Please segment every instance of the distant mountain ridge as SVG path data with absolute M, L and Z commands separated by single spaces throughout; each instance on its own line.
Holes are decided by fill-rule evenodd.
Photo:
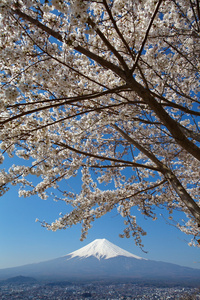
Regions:
M 91 280 L 117 280 L 121 279 L 134 280 L 160 280 L 183 281 L 190 282 L 194 281 L 200 283 L 200 270 L 163 262 L 149 260 L 136 256 L 104 239 L 97 239 L 88 245 L 68 254 L 68 255 L 55 259 L 43 262 L 31 264 L 14 268 L 0 269 L 0 280 L 20 275 L 27 276 L 42 280 Z
M 35 278 L 23 276 L 19 275 L 19 276 L 12 277 L 2 281 L 0 281 L 0 285 L 3 284 L 33 284 L 37 283 L 37 280 Z

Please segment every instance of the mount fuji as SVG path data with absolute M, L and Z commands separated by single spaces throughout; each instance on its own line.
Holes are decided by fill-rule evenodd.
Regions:
M 26 276 L 33 277 L 40 280 L 68 280 L 72 281 L 83 280 L 136 280 L 160 280 L 182 282 L 182 281 L 190 283 L 194 281 L 200 283 L 200 270 L 163 262 L 148 260 L 133 254 L 113 244 L 105 239 L 97 239 L 86 246 L 59 258 L 43 262 L 26 265 L 18 267 L 4 269 L 0 269 L 0 280 L 6 279 L 10 277 L 19 276 Z
M 72 258 L 78 257 L 81 258 L 95 257 L 99 260 L 104 259 L 108 259 L 119 256 L 130 257 L 132 257 L 138 259 L 142 259 L 142 258 L 132 254 L 129 252 L 117 246 L 105 239 L 97 239 L 92 242 L 84 247 L 80 248 L 80 249 L 69 254 L 68 255 Z

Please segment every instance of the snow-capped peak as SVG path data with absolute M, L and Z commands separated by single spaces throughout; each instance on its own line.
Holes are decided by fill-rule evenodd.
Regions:
M 69 254 L 70 258 L 78 257 L 82 258 L 86 258 L 90 256 L 93 256 L 100 260 L 101 259 L 107 259 L 112 258 L 118 256 L 123 256 L 130 257 L 138 259 L 143 259 L 117 246 L 105 239 L 97 239 L 85 246 Z

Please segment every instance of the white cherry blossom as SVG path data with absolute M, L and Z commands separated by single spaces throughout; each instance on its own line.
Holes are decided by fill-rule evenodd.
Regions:
M 26 197 L 37 195 L 45 200 L 52 195 L 56 201 L 63 200 L 70 207 L 53 224 L 41 223 L 50 230 L 64 229 L 81 222 L 82 226 L 81 240 L 85 238 L 94 221 L 114 209 L 125 219 L 125 228 L 120 237 L 133 237 L 137 245 L 143 246 L 141 237 L 146 234 L 138 223 L 133 211 L 137 209 L 144 216 L 156 221 L 158 212 L 154 207 L 165 208 L 169 213 L 169 222 L 173 222 L 183 232 L 194 235 L 189 245 L 199 245 L 200 237 L 199 164 L 200 159 L 199 96 L 200 19 L 198 2 L 186 0 L 157 0 L 100 1 L 64 0 L 41 1 L 37 0 L 1 1 L 0 8 L 1 87 L 0 94 L 1 152 L 0 161 L 3 167 L 3 156 L 5 152 L 13 159 L 17 156 L 27 162 L 19 166 L 13 165 L 7 170 L 2 170 L 0 178 L 2 196 L 10 185 L 19 185 L 19 195 Z M 77 187 L 77 191 L 71 190 L 67 180 L 80 175 L 83 186 Z M 175 222 L 173 212 L 177 210 L 181 210 L 184 216 L 181 222 Z M 37 177 L 36 185 L 31 182 L 33 176 Z

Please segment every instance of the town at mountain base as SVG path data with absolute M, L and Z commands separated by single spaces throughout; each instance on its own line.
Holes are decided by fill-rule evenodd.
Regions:
M 86 246 L 65 256 L 55 259 L 43 262 L 31 264 L 13 268 L 0 269 L 0 280 L 15 276 L 29 276 L 41 280 L 117 280 L 121 279 L 132 280 L 153 280 L 174 281 L 179 282 L 183 281 L 188 283 L 193 282 L 200 283 L 200 269 L 194 269 L 164 262 L 148 260 L 134 255 L 124 250 L 104 239 L 97 239 Z

